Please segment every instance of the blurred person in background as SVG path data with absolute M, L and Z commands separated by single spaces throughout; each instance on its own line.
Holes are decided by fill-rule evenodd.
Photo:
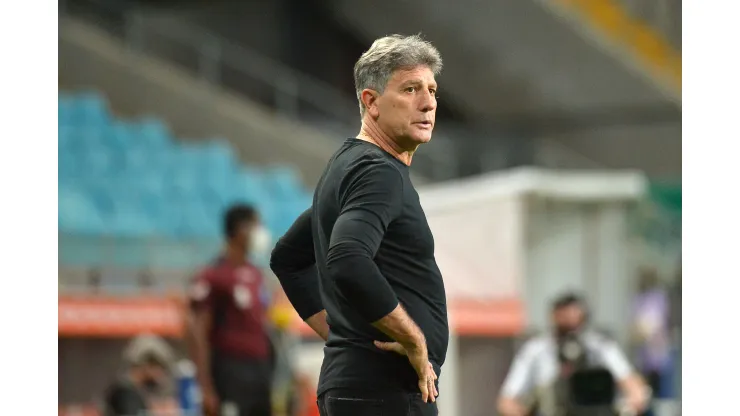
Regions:
M 560 403 L 560 398 L 551 399 L 559 383 L 567 384 L 578 366 L 604 367 L 610 373 L 624 397 L 627 406 L 632 415 L 644 410 L 649 399 L 649 392 L 641 378 L 633 369 L 616 342 L 589 328 L 587 304 L 576 294 L 567 293 L 555 299 L 551 309 L 552 330 L 536 336 L 527 341 L 516 354 L 502 388 L 498 403 L 499 413 L 504 416 L 522 416 L 534 414 L 551 415 L 561 415 L 559 408 L 568 407 L 570 403 Z M 565 345 L 571 345 L 569 341 L 576 341 L 583 351 L 578 354 L 585 362 L 576 363 L 575 360 L 563 359 L 563 355 L 569 353 Z
M 671 382 L 665 378 L 670 371 L 672 356 L 670 319 L 671 321 L 671 301 L 669 291 L 661 284 L 656 270 L 651 268 L 641 270 L 639 282 L 639 290 L 634 300 L 633 309 L 633 331 L 637 344 L 637 366 L 647 381 L 656 396 L 660 397 L 665 390 L 663 383 Z M 649 410 L 645 415 L 653 415 Z
M 355 64 L 354 76 L 362 123 L 358 137 L 347 139 L 330 159 L 316 189 L 312 208 L 302 213 L 272 251 L 271 267 L 298 313 L 326 342 L 318 389 L 319 410 L 322 416 L 417 415 L 436 415 L 437 376 L 445 358 L 448 340 L 446 297 L 442 277 L 434 257 L 434 241 L 417 193 L 409 177 L 409 165 L 418 146 L 430 141 L 435 121 L 437 86 L 435 79 L 443 67 L 437 48 L 417 36 L 393 35 L 376 40 Z
M 124 360 L 128 369 L 106 390 L 104 416 L 134 416 L 146 414 L 150 411 L 150 397 L 160 392 L 170 379 L 170 370 L 173 359 L 172 350 L 166 342 L 157 336 L 149 335 L 141 335 L 132 340 L 124 353 Z
M 225 243 L 222 255 L 212 264 L 196 275 L 190 291 L 190 312 L 187 319 L 189 351 L 196 368 L 197 378 L 202 394 L 202 402 L 205 416 L 218 416 L 224 406 L 238 409 L 238 416 L 268 416 L 272 414 L 271 389 L 274 353 L 266 325 L 268 298 L 261 271 L 248 261 L 251 250 L 265 250 L 269 243 L 269 236 L 261 224 L 257 211 L 249 205 L 235 205 L 228 209 L 223 218 L 223 228 Z

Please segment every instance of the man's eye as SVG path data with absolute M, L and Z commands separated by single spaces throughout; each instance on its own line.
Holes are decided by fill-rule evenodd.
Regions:
M 437 95 L 437 91 L 433 89 L 431 89 L 429 90 L 432 95 L 435 96 L 435 99 Z
M 408 87 L 403 91 L 411 93 L 415 92 L 415 87 Z

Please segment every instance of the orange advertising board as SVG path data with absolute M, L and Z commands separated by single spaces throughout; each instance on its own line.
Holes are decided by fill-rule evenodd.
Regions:
M 58 305 L 59 335 L 71 337 L 130 337 L 144 332 L 173 337 L 181 337 L 183 332 L 183 299 L 168 297 L 125 297 L 91 296 L 60 296 Z M 450 307 L 451 328 L 459 335 L 496 337 L 517 335 L 524 329 L 524 310 L 521 301 L 517 299 L 503 299 L 505 300 L 482 301 L 460 300 L 451 302 Z M 287 327 L 303 336 L 315 336 L 312 330 L 303 322 L 284 296 L 278 296 L 276 306 L 270 315 L 278 326 Z
M 60 405 L 58 408 L 58 416 L 102 416 L 103 414 L 100 409 L 99 406 L 91 404 L 79 404 L 77 405 Z M 149 401 L 150 412 L 150 416 L 175 416 L 181 414 L 177 402 L 172 399 L 165 398 Z
M 69 336 L 127 337 L 143 333 L 152 333 L 164 336 L 178 337 L 182 335 L 183 324 L 181 302 L 173 298 L 161 297 L 130 297 L 88 296 L 60 296 L 58 303 L 58 335 Z

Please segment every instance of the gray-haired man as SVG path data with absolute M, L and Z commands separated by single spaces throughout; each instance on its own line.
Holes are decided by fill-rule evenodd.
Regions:
M 442 66 L 440 55 L 432 45 L 419 37 L 394 35 L 378 39 L 358 60 L 354 69 L 355 86 L 363 125 L 357 137 L 347 139 L 330 160 L 316 189 L 312 208 L 303 213 L 277 244 L 270 264 L 298 313 L 327 343 L 318 387 L 319 409 L 323 416 L 348 415 L 436 415 L 437 378 L 447 350 L 448 329 L 445 293 L 442 278 L 434 257 L 434 241 L 415 189 L 409 178 L 409 166 L 419 145 L 430 141 L 435 123 L 437 85 L 435 78 Z
M 148 396 L 162 387 L 169 377 L 169 369 L 173 360 L 172 350 L 164 340 L 156 336 L 150 335 L 140 335 L 133 339 L 124 352 L 124 358 L 127 367 L 125 372 L 108 388 L 105 397 L 105 406 L 104 415 L 109 416 L 135 416 L 149 413 Z

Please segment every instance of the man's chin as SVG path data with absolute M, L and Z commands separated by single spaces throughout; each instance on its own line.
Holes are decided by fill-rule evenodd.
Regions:
M 413 139 L 416 143 L 422 144 L 427 143 L 431 141 L 432 135 L 430 131 L 428 134 L 422 134 L 414 136 Z
M 417 134 L 419 133 L 414 134 L 406 135 L 401 138 L 399 143 L 404 143 L 403 147 L 416 149 L 419 145 L 427 143 L 431 140 L 431 132 L 427 134 Z

